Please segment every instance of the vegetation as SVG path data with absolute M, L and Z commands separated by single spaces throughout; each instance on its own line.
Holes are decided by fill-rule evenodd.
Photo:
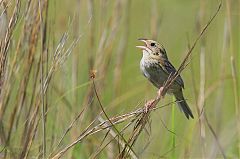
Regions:
M 239 7 L 240 1 L 235 0 L 217 1 L 208 1 L 148 0 L 68 0 L 30 0 L 26 1 L 16 0 L 0 0 L 0 152 L 0 158 L 134 158 L 240 158 L 240 124 L 239 61 L 240 57 L 239 42 Z M 145 38 L 154 39 L 164 45 L 171 61 L 179 71 L 169 78 L 160 94 L 141 74 L 139 70 L 139 62 L 142 56 L 141 51 L 136 48 L 138 38 Z M 175 78 L 180 72 L 185 82 L 184 95 L 187 99 L 195 118 L 191 120 L 187 120 L 181 111 L 177 110 L 175 101 L 165 93 Z M 153 103 L 146 102 L 154 98 Z

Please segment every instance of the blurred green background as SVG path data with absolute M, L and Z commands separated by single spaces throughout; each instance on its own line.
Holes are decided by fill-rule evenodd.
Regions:
M 56 71 L 52 77 L 45 99 L 48 113 L 46 119 L 46 152 L 47 156 L 51 153 L 64 132 L 80 111 L 86 106 L 84 113 L 66 136 L 58 149 L 62 148 L 76 139 L 79 135 L 101 111 L 96 98 L 91 96 L 92 85 L 89 76 L 90 69 L 96 70 L 96 87 L 105 110 L 110 117 L 130 112 L 143 105 L 145 101 L 155 97 L 157 89 L 148 82 L 140 72 L 139 65 L 142 54 L 135 46 L 141 44 L 137 39 L 142 38 L 154 39 L 164 45 L 170 60 L 177 69 L 183 60 L 188 50 L 210 18 L 216 11 L 220 2 L 216 0 L 209 1 L 205 0 L 194 1 L 190 0 L 114 0 L 53 0 L 48 2 L 48 14 L 42 18 L 47 19 L 48 61 L 44 63 L 46 73 L 50 67 L 53 54 L 62 35 L 68 30 L 70 36 L 69 41 L 81 36 L 76 46 L 65 62 Z M 139 158 L 224 158 L 217 143 L 218 141 L 227 158 L 240 158 L 240 151 L 240 116 L 238 111 L 240 107 L 239 102 L 239 66 L 239 46 L 240 0 L 224 0 L 218 14 L 194 49 L 190 63 L 181 75 L 185 84 L 184 94 L 195 116 L 194 120 L 187 120 L 182 112 L 177 108 L 173 113 L 172 105 L 154 111 L 151 115 L 151 128 L 150 135 L 143 131 L 133 148 Z M 63 158 L 89 158 L 99 147 L 106 132 L 101 132 L 87 138 L 68 151 Z M 27 56 L 21 50 L 21 57 L 17 58 L 20 70 L 14 70 L 11 78 L 16 80 L 11 85 L 11 91 L 9 101 L 3 120 L 6 133 L 10 124 L 14 104 L 19 93 L 19 84 L 23 80 L 21 64 Z M 22 2 L 20 13 L 20 19 L 15 30 L 9 54 L 9 69 L 14 59 L 14 51 L 23 28 L 25 7 L 27 2 Z M 19 124 L 14 130 L 9 145 L 16 154 L 21 147 L 19 136 L 22 136 L 24 125 L 27 117 L 23 115 L 20 119 Z M 42 144 L 42 125 L 40 124 L 28 158 L 35 158 L 39 155 Z M 116 158 L 118 150 L 117 142 L 112 143 L 95 158 Z M 30 103 L 33 90 L 33 83 L 27 89 L 25 105 Z M 163 105 L 173 101 L 172 97 L 167 95 L 157 106 Z M 41 50 L 41 42 L 37 43 L 35 59 L 39 59 Z M 39 64 L 34 61 L 30 83 L 34 82 L 35 67 Z M 126 138 L 130 133 L 132 129 L 130 128 L 125 131 Z M 22 109 L 24 115 L 31 105 Z M 118 130 L 123 128 L 126 123 L 117 126 Z M 9 9 L 9 13 L 13 11 L 14 3 Z M 201 117 L 199 117 L 198 109 L 201 109 Z M 37 83 L 37 87 L 39 90 L 41 84 Z M 215 133 L 211 132 L 211 127 Z

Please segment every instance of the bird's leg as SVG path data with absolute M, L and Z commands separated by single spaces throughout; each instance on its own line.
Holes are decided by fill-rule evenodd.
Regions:
M 149 109 L 153 108 L 153 104 L 155 101 L 155 99 L 152 99 L 148 101 L 145 103 L 145 112 L 146 114 L 149 110 Z
M 164 87 L 160 87 L 158 91 L 158 97 L 160 97 L 164 98 L 163 91 Z
M 157 105 L 153 103 L 157 100 L 156 99 L 152 99 L 148 101 L 145 103 L 145 113 L 149 112 L 148 111 L 156 106 Z M 163 91 L 164 87 L 160 87 L 158 91 L 158 98 L 164 98 Z

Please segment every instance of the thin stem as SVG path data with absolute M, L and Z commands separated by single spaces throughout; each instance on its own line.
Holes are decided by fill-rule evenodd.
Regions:
M 172 114 L 171 125 L 171 131 L 174 132 L 175 132 L 175 105 L 178 103 L 174 103 L 175 100 L 173 96 L 172 100 L 173 104 L 172 102 L 172 112 L 171 116 Z M 173 149 L 172 154 L 172 158 L 175 159 L 176 157 L 175 146 L 176 148 L 176 135 L 172 133 L 171 135 L 172 147 Z
M 41 111 L 42 119 L 42 132 L 43 136 L 42 141 L 42 149 L 43 159 L 45 158 L 46 154 L 46 133 L 45 114 L 44 116 L 45 112 L 44 95 L 43 91 L 44 89 L 44 82 L 43 84 L 44 78 L 44 68 L 43 55 L 44 57 L 43 53 L 43 49 L 41 50 L 41 54 L 40 58 L 41 58 L 40 66 L 41 64 L 40 68 L 41 88 L 41 100 L 42 100 L 41 104 L 42 112 Z M 41 4 L 40 0 L 38 2 L 38 6 L 40 21 L 40 27 L 41 35 L 40 33 L 41 39 L 41 43 L 42 47 L 40 48 L 43 48 L 43 27 L 42 24 L 43 24 L 42 15 Z

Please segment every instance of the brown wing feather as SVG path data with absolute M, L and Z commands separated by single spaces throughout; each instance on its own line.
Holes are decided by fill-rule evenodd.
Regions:
M 168 75 L 173 74 L 177 71 L 176 70 L 174 67 L 168 60 L 164 60 L 163 62 L 163 60 L 159 60 L 159 63 L 163 69 Z M 184 87 L 184 83 L 180 75 L 176 78 L 175 82 L 176 81 L 183 89 Z

